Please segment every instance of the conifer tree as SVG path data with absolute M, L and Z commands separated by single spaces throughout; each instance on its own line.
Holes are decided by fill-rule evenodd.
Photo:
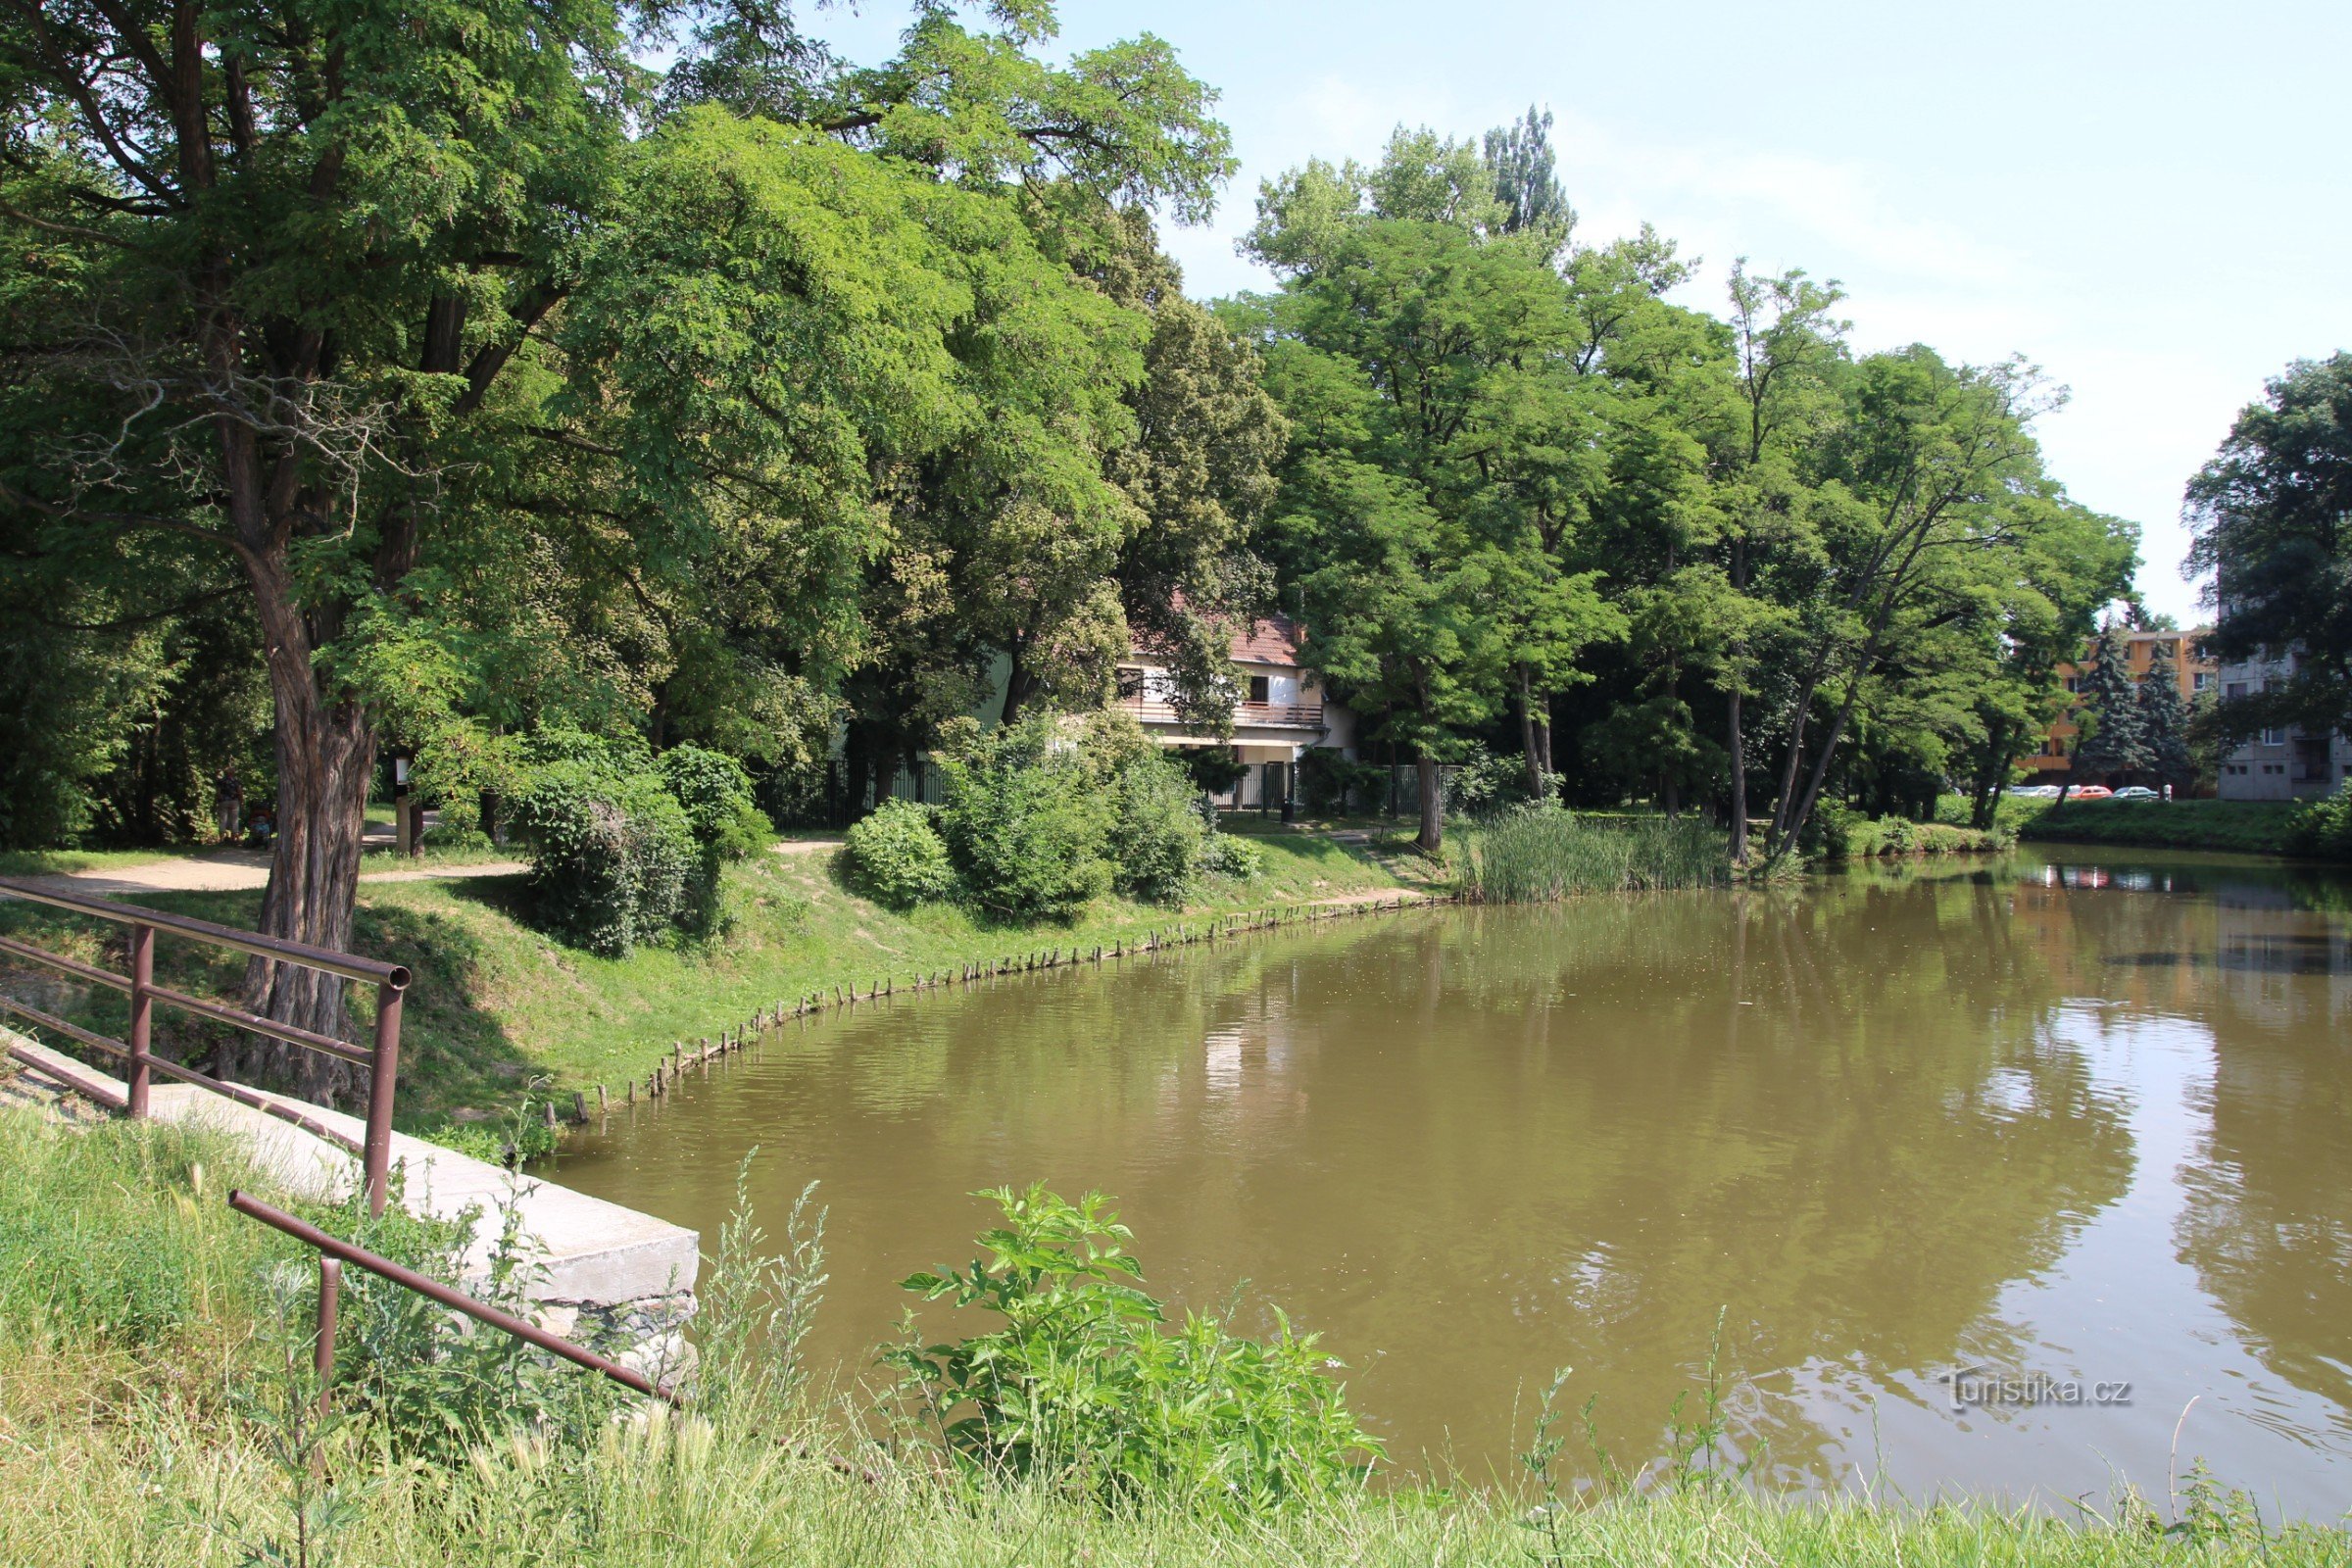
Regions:
M 2112 626 L 2101 631 L 2089 669 L 2079 685 L 2078 722 L 2082 730 L 2074 758 L 2074 782 L 2119 774 L 2128 782 L 2130 775 L 2150 768 L 2151 762 L 2135 691 L 2129 672 L 2124 636 Z
M 2177 671 L 2165 642 L 2155 644 L 2148 672 L 2137 693 L 2135 709 L 2148 758 L 2147 765 L 2158 783 L 2183 792 L 2194 780 L 2195 766 L 2190 751 L 2187 732 L 2189 718 L 2188 706 L 2180 693 Z

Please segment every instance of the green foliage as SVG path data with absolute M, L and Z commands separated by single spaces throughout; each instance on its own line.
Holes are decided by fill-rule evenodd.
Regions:
M 1177 1505 L 1246 1515 L 1327 1496 L 1358 1483 L 1381 1450 L 1350 1414 L 1342 1389 L 1327 1379 L 1314 1336 L 1296 1336 L 1278 1312 L 1275 1336 L 1264 1342 L 1234 1336 L 1218 1318 L 1192 1312 L 1171 1332 L 1160 1304 L 1141 1288 L 1142 1267 L 1125 1249 L 1132 1236 L 1097 1194 L 1071 1204 L 1039 1184 L 1019 1194 L 1006 1187 L 979 1194 L 1000 1206 L 1005 1223 L 979 1235 L 986 1260 L 908 1277 L 903 1286 L 923 1298 L 995 1315 L 1002 1325 L 952 1343 L 924 1345 L 912 1337 L 884 1354 L 948 1453 L 979 1479 L 1019 1479 L 1069 1474 L 1084 1480 L 1105 1503 Z
M 2118 775 L 2126 778 L 2148 769 L 2153 763 L 2138 694 L 2130 677 L 2126 651 L 2128 644 L 2123 632 L 2111 626 L 2098 637 L 2090 666 L 2078 683 L 2079 706 L 2075 711 L 2081 734 L 2073 754 L 2073 767 L 2077 776 Z
M 1195 888 L 1207 834 L 1191 782 L 1176 764 L 1155 752 L 1137 758 L 1120 769 L 1115 782 L 1115 817 L 1110 838 L 1118 863 L 1117 887 L 1137 899 L 1166 905 L 1182 905 Z
M 2242 741 L 2263 727 L 2298 725 L 2317 735 L 2352 725 L 2352 352 L 2340 351 L 2324 360 L 2297 361 L 2266 386 L 2264 398 L 2242 409 L 2217 455 L 2188 484 L 2185 514 L 2195 535 L 2188 565 L 2215 573 L 2218 598 L 2229 608 L 2206 643 L 2224 662 L 2293 657 L 2290 668 L 2242 699 L 2222 704 L 2214 718 L 2222 735 Z
M 626 752 L 584 736 L 562 736 L 541 743 L 555 758 L 532 767 L 513 803 L 515 828 L 532 855 L 531 891 L 539 919 L 554 935 L 602 956 L 618 957 L 639 944 L 661 942 L 688 907 L 701 855 L 692 824 L 661 776 Z
M 943 836 L 971 899 L 984 909 L 1011 918 L 1066 918 L 1110 890 L 1116 873 L 1108 843 L 1116 809 L 1075 738 L 1051 717 L 1039 715 L 991 733 L 961 755 L 942 759 L 947 798 L 940 817 Z
M 958 885 L 947 846 L 933 822 L 933 810 L 914 802 L 893 797 L 849 829 L 846 842 L 847 867 L 852 886 L 889 906 L 904 909 L 924 902 L 952 898 Z
M 732 758 L 693 745 L 682 745 L 662 754 L 657 764 L 663 783 L 683 810 L 696 840 L 722 860 L 735 860 L 761 850 L 774 838 L 774 828 L 756 804 L 752 782 L 742 765 Z
M 1265 869 L 1265 851 L 1261 845 L 1251 840 L 1225 833 L 1209 833 L 1202 843 L 1199 864 L 1202 873 L 1245 882 L 1262 875 Z
M 2345 784 L 2330 797 L 2306 804 L 2297 809 L 2284 834 L 2284 849 L 2290 854 L 2303 858 L 2352 863 L 2352 784 Z
M 2291 804 L 2177 799 L 2173 802 L 2102 801 L 2070 801 L 2041 811 L 2020 829 L 2020 838 L 2030 842 L 2067 842 L 2189 849 L 2271 855 L 2289 854 L 2289 836 L 2303 808 Z
M 1484 903 L 1543 902 L 1580 893 L 1661 890 L 1721 885 L 1730 879 L 1722 832 L 1695 818 L 1637 817 L 1621 824 L 1595 825 L 1555 807 L 1523 807 L 1463 835 L 1454 858 L 1455 875 L 1465 895 Z
M 1390 781 L 1390 768 L 1380 763 L 1348 760 L 1337 748 L 1319 747 L 1308 749 L 1299 762 L 1300 792 L 1307 811 L 1316 815 L 1368 811 L 1385 807 Z

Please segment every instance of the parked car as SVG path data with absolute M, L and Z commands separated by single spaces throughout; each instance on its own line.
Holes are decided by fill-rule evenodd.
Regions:
M 2115 791 L 2112 798 L 2119 801 L 2160 801 L 2164 799 L 2158 791 L 2144 786 L 2130 786 Z
M 2107 787 L 2095 785 L 2086 785 L 2075 788 L 2070 795 L 2072 799 L 2082 801 L 2106 800 L 2113 798 L 2114 792 Z

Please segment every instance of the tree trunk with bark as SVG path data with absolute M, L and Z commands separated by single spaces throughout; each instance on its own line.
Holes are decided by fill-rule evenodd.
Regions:
M 1444 804 L 1443 778 L 1437 760 L 1424 744 L 1416 750 L 1416 766 L 1419 813 L 1419 828 L 1415 846 L 1425 854 L 1436 856 L 1442 850 Z

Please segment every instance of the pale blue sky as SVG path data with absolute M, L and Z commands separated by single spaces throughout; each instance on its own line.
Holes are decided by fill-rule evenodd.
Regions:
M 1953 357 L 1983 361 L 2022 352 L 2074 393 L 2041 429 L 2054 471 L 2082 502 L 2144 525 L 2142 590 L 2153 607 L 2195 618 L 2195 589 L 2180 577 L 2180 490 L 2224 435 L 2232 414 L 2289 360 L 2352 347 L 2351 5 L 2337 3 L 1902 4 L 1278 3 L 1197 0 L 1183 6 L 1064 0 L 1062 49 L 1152 31 L 1176 44 L 1188 69 L 1219 88 L 1243 167 L 1211 228 L 1166 234 L 1198 296 L 1269 283 L 1232 251 L 1261 178 L 1312 156 L 1371 158 L 1398 121 L 1470 136 L 1538 103 L 1554 111 L 1561 175 L 1589 242 L 1653 223 L 1707 263 L 1686 302 L 1714 309 L 1732 258 L 1841 279 L 1861 349 L 1925 340 Z M 810 20 L 857 59 L 884 53 L 905 9 L 874 4 Z

